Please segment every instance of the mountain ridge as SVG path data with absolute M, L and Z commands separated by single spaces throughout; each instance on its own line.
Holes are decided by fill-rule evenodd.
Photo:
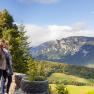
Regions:
M 33 58 L 40 60 L 46 60 L 53 61 L 62 62 L 70 64 L 79 65 L 84 65 L 86 66 L 88 64 L 93 64 L 94 60 L 93 57 L 94 59 L 94 37 L 77 36 L 76 36 L 72 36 L 72 37 L 63 38 L 59 40 L 51 41 L 50 41 L 43 43 L 36 47 L 30 49 L 30 53 L 31 53 Z

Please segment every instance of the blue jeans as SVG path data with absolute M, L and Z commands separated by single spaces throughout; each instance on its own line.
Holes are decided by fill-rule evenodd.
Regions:
M 8 75 L 6 71 L 7 70 L 3 70 L 3 76 L 4 80 L 3 78 L 4 84 L 5 86 L 6 79 L 8 79 L 6 91 L 6 93 L 9 93 L 10 86 L 12 81 L 12 75 Z
M 6 91 L 6 93 L 9 93 L 10 86 L 12 81 L 12 75 L 8 75 L 6 71 L 7 70 L 1 70 L 0 68 L 0 74 L 1 86 L 1 90 L 2 94 L 5 94 L 5 91 L 4 91 L 6 79 L 8 79 Z M 1 80 L 1 78 L 2 78 L 2 79 Z
M 4 83 L 3 74 L 3 70 L 0 69 L 0 74 L 1 86 L 1 93 L 4 94 Z

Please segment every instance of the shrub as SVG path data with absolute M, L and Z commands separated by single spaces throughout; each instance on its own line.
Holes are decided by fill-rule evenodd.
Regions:
M 46 77 L 42 76 L 35 76 L 35 79 L 33 80 L 37 81 L 41 81 L 46 80 Z
M 63 84 L 58 84 L 56 88 L 58 93 L 59 94 L 69 94 L 68 90 L 66 88 Z
M 34 61 L 30 60 L 29 59 L 28 68 L 28 73 L 27 71 L 28 76 L 28 80 L 33 81 L 41 81 L 46 80 L 47 76 L 46 78 L 45 71 L 45 66 L 42 64 L 33 60 Z

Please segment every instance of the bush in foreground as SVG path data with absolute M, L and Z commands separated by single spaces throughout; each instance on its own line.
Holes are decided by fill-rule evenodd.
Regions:
M 66 88 L 63 84 L 58 84 L 56 88 L 58 93 L 59 94 L 69 94 L 68 90 Z

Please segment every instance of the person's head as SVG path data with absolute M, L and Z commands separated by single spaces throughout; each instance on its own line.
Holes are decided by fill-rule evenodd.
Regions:
M 8 41 L 4 40 L 6 39 L 1 39 L 0 42 L 2 48 L 4 48 L 8 49 Z

